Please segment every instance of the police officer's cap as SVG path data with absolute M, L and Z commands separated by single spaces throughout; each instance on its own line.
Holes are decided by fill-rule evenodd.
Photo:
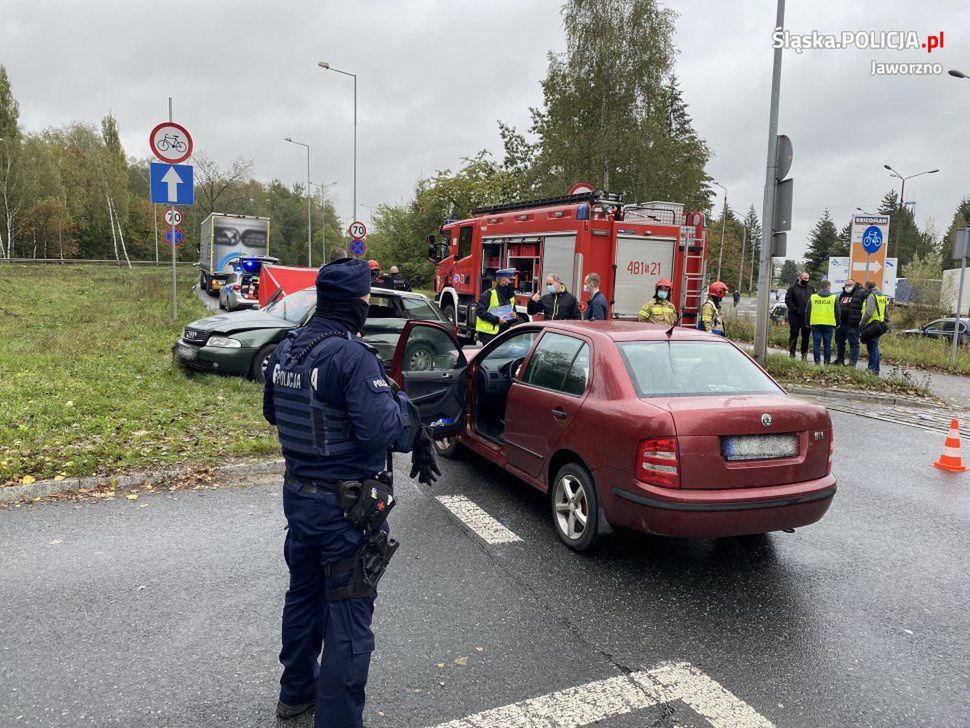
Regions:
M 370 268 L 367 262 L 350 258 L 344 258 L 330 263 L 320 268 L 315 282 L 318 301 L 339 301 L 360 298 L 370 293 L 371 285 L 371 279 Z
M 502 277 L 513 278 L 515 277 L 516 269 L 512 268 L 507 268 L 505 269 L 501 269 L 496 271 L 496 277 Z

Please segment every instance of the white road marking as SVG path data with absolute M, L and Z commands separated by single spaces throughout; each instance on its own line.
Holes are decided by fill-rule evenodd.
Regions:
M 523 540 L 466 497 L 459 495 L 445 495 L 436 497 L 439 502 L 488 544 L 498 544 L 516 542 Z
M 662 703 L 682 701 L 715 728 L 773 728 L 773 724 L 718 683 L 690 664 L 684 662 L 662 665 L 652 670 L 617 676 L 481 712 L 458 720 L 440 724 L 434 728 L 577 728 L 614 716 L 621 715 Z

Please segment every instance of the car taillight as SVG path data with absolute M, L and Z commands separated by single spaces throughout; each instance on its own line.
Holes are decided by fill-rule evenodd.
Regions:
M 237 291 L 240 290 L 240 285 L 238 284 L 233 284 L 232 288 Z
M 679 488 L 679 458 L 676 438 L 652 438 L 640 441 L 637 450 L 637 460 L 635 470 L 635 477 L 642 482 L 663 487 L 674 488 Z
M 834 451 L 834 430 L 829 429 L 829 433 L 830 444 L 826 475 L 831 474 Z

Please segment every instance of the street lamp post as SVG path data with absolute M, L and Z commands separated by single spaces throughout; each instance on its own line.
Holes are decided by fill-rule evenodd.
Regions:
M 289 137 L 285 137 L 285 141 L 301 146 L 305 147 L 307 151 L 307 208 L 308 230 L 308 267 L 312 267 L 312 219 L 311 196 L 310 165 L 310 145 L 296 141 Z
M 717 273 L 716 280 L 720 280 L 721 276 L 721 269 L 723 256 L 724 233 L 726 224 L 727 200 L 727 191 L 725 187 L 714 180 L 713 184 L 719 187 L 724 191 L 724 195 L 720 241 Z
M 907 176 L 903 176 L 889 165 L 884 163 L 884 168 L 890 171 L 892 176 L 900 179 L 902 183 L 900 195 L 899 206 L 901 210 L 905 205 L 905 200 L 904 193 L 906 180 L 926 174 L 931 174 L 939 172 L 939 169 L 930 170 Z M 895 254 L 899 256 L 899 247 L 902 224 L 898 222 L 897 226 L 895 243 L 896 247 Z M 887 245 L 887 258 L 888 256 L 888 247 Z
M 354 107 L 353 111 L 354 125 L 353 167 L 353 213 L 354 221 L 358 220 L 356 212 L 357 206 L 357 75 L 353 73 L 348 72 L 334 68 L 326 61 L 319 61 L 318 66 L 326 70 L 330 70 L 353 78 L 354 90 Z

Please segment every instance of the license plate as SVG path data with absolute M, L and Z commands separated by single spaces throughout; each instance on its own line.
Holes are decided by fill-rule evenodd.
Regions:
M 723 437 L 721 442 L 722 456 L 729 461 L 740 461 L 787 458 L 796 456 L 799 452 L 799 439 L 797 434 L 773 434 L 769 435 L 748 435 Z
M 178 350 L 180 357 L 186 360 L 194 360 L 197 356 L 197 350 L 193 347 L 186 345 L 179 345 Z

